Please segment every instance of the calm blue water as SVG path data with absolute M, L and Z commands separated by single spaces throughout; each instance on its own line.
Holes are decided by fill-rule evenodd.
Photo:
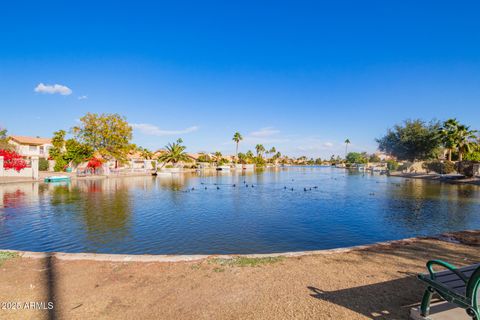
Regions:
M 335 248 L 458 230 L 480 228 L 480 188 L 475 186 L 456 186 L 424 181 L 353 173 L 339 169 L 320 167 L 291 167 L 247 174 L 179 175 L 109 179 L 105 180 L 76 181 L 68 184 L 50 184 L 36 183 L 0 185 L 0 240 L 0 249 L 44 251 L 156 254 L 233 253 L 261 253 Z

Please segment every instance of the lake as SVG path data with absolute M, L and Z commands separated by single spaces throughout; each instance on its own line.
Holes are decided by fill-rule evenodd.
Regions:
M 452 231 L 480 228 L 480 187 L 468 185 L 458 186 L 428 181 L 373 175 L 327 167 L 288 167 L 248 173 L 172 174 L 155 177 L 131 177 L 96 180 L 82 180 L 59 184 L 29 183 L 0 185 L 0 249 L 43 251 L 148 254 L 196 254 L 265 253 L 336 248 Z

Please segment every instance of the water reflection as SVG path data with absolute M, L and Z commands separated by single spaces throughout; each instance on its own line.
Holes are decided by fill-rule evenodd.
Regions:
M 457 186 L 419 180 L 411 180 L 352 172 L 329 168 L 276 168 L 258 172 L 211 172 L 140 177 L 85 180 L 53 184 L 35 183 L 0 185 L 0 197 L 2 204 L 0 211 L 0 248 L 45 251 L 150 253 L 238 253 L 307 250 L 345 246 L 480 227 L 480 188 L 475 186 Z

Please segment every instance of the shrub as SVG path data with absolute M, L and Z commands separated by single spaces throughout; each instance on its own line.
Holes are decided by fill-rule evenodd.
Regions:
M 205 154 L 201 154 L 198 158 L 198 162 L 206 162 L 208 163 L 212 161 L 209 155 Z
M 48 171 L 49 167 L 49 163 L 47 159 L 43 158 L 39 158 L 39 171 Z
M 102 166 L 102 160 L 94 157 L 90 159 L 87 165 L 88 168 L 91 168 L 96 169 Z
M 369 162 L 377 163 L 382 161 L 381 160 L 379 156 L 375 154 L 372 154 L 369 159 Z
M 166 165 L 165 164 L 165 168 L 174 168 L 174 166 L 170 164 Z
M 476 166 L 474 165 L 478 165 L 478 162 L 470 161 L 466 160 L 468 161 L 463 161 L 459 162 L 456 164 L 456 168 L 457 172 L 467 177 L 473 177 L 475 174 L 475 170 L 474 170 Z
M 441 162 L 443 161 L 435 160 L 431 160 L 433 161 L 424 162 L 422 166 L 424 166 L 422 167 L 428 171 L 426 172 L 431 172 L 431 171 L 442 174 L 449 174 L 455 172 L 455 166 L 453 162 L 449 161 Z
M 228 164 L 229 162 L 226 158 L 222 158 L 218 163 L 218 165 L 222 166 L 223 165 Z
M 58 172 L 62 172 L 65 171 L 65 170 L 68 165 L 67 163 L 63 158 L 59 157 L 60 158 L 55 159 L 54 171 Z
M 387 160 L 387 169 L 391 171 L 395 171 L 398 170 L 399 166 L 399 163 L 397 161 L 393 160 Z
M 480 151 L 474 151 L 470 153 L 469 153 L 464 156 L 464 160 L 480 162 Z
M 3 165 L 4 169 L 13 169 L 18 172 L 27 167 L 27 164 L 21 155 L 20 155 L 14 151 L 10 150 L 6 150 L 2 149 L 1 151 L 0 149 L 0 156 L 4 156 L 4 161 Z

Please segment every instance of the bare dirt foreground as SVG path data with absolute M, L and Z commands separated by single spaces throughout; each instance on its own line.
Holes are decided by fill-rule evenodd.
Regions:
M 460 266 L 480 261 L 479 232 L 470 232 L 456 238 L 464 243 L 452 243 L 435 239 L 423 239 L 373 246 L 368 248 L 337 253 L 325 253 L 300 257 L 226 260 L 213 258 L 194 262 L 131 262 L 71 261 L 54 258 L 37 259 L 16 257 L 0 260 L 0 301 L 3 307 L 0 311 L 0 319 L 407 319 L 410 307 L 420 301 L 423 287 L 415 277 L 416 273 L 424 271 L 424 264 L 428 259 L 439 258 L 449 261 Z M 29 302 L 45 302 L 36 306 L 45 309 L 33 311 Z M 16 311 L 8 302 L 18 303 Z M 48 310 L 48 302 L 53 302 L 54 308 Z

